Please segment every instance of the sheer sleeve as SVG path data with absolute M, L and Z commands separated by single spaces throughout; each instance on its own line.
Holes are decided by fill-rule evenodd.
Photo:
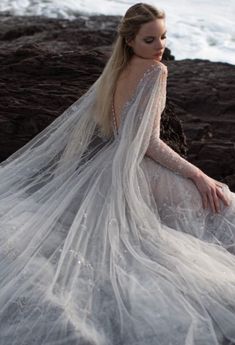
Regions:
M 183 158 L 166 144 L 163 140 L 160 139 L 160 126 L 161 114 L 165 107 L 166 91 L 167 71 L 167 67 L 162 64 L 163 68 L 158 69 L 158 73 L 161 73 L 159 80 L 158 89 L 156 92 L 155 100 L 156 114 L 152 131 L 148 148 L 147 147 L 146 155 L 162 165 L 178 174 L 188 178 L 192 178 L 201 170 Z

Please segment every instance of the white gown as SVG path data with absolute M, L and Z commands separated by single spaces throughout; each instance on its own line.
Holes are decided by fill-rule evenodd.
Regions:
M 0 165 L 0 345 L 200 345 L 222 345 L 225 340 L 235 341 L 235 194 L 223 183 L 223 190 L 231 202 L 228 207 L 222 205 L 222 212 L 218 214 L 203 209 L 200 195 L 195 185 L 188 177 L 189 172 L 197 168 L 182 158 L 159 139 L 160 117 L 165 105 L 167 70 L 163 64 L 157 63 L 150 67 L 139 82 L 132 97 L 125 105 L 121 115 L 120 127 L 112 138 L 97 138 L 98 131 L 95 120 L 95 94 L 99 79 L 80 100 L 76 102 L 33 140 Z

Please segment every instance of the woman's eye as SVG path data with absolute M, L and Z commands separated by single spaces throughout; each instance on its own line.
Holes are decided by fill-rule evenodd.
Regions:
M 150 40 L 145 40 L 145 43 L 149 44 L 153 42 L 155 40 L 152 39 Z M 165 39 L 168 37 L 166 36 L 162 36 L 161 39 Z

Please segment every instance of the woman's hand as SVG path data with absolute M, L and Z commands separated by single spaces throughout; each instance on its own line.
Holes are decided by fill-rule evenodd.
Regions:
M 222 188 L 223 184 L 220 182 L 210 177 L 201 171 L 199 171 L 201 172 L 192 178 L 192 179 L 199 191 L 202 197 L 203 208 L 205 209 L 206 208 L 210 205 L 211 208 L 214 213 L 219 213 L 220 211 L 220 200 L 227 206 L 229 206 L 230 202 L 227 197 L 222 190 Z

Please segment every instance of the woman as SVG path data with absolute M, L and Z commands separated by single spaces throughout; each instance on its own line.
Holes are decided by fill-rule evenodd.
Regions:
M 183 159 L 159 138 L 160 117 L 165 105 L 167 68 L 160 62 L 165 45 L 165 16 L 163 12 L 147 4 L 136 4 L 127 11 L 120 24 L 119 31 L 112 55 L 100 77 L 83 96 L 35 138 L 1 164 L 0 174 L 1 184 L 0 210 L 1 214 L 0 247 L 0 345 L 46 344 L 150 345 L 215 345 L 221 344 L 227 339 L 235 342 L 235 258 L 234 254 L 235 214 L 235 196 L 226 185 L 212 179 L 195 166 Z

